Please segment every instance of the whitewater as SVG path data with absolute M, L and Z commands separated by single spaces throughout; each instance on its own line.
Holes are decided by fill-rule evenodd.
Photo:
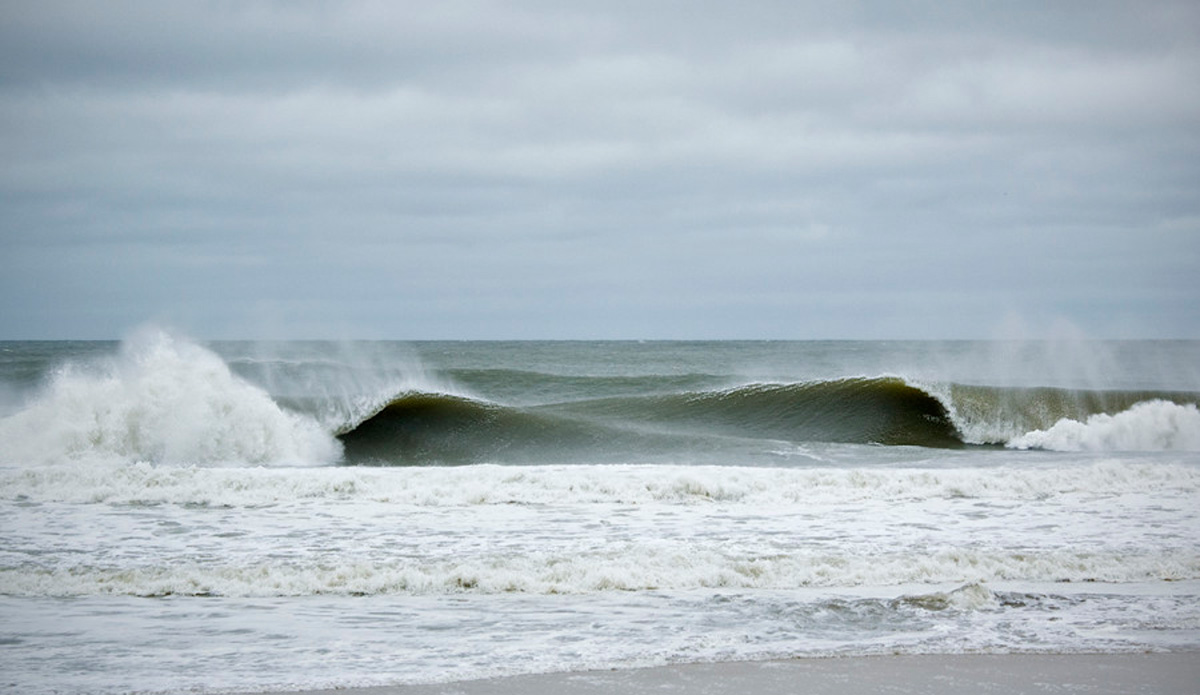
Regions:
M 490 676 L 707 661 L 878 654 L 1195 651 L 1200 646 L 1200 344 L 1194 341 L 1050 342 L 200 342 L 149 326 L 120 342 L 0 342 L 0 669 L 5 690 L 26 693 L 232 692 L 453 681 Z

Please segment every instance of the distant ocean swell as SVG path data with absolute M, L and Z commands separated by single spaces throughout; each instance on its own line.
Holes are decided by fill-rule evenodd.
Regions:
M 731 378 L 709 375 L 567 377 L 514 370 L 461 370 L 411 383 L 390 382 L 385 390 L 343 398 L 276 398 L 237 374 L 212 350 L 154 332 L 124 344 L 116 358 L 96 364 L 62 366 L 25 408 L 0 420 L 0 437 L 9 444 L 1 462 L 22 464 L 76 460 L 151 461 L 156 463 L 282 465 L 345 463 L 391 465 L 714 462 L 712 452 L 728 454 L 724 463 L 737 464 L 747 442 L 834 443 L 951 448 L 978 445 L 1057 450 L 1200 450 L 1200 394 L 1188 392 L 1014 388 L 914 381 L 898 376 L 852 376 L 794 383 L 724 383 Z M 507 386 L 515 394 L 555 393 L 551 402 L 501 402 L 472 396 L 473 387 L 504 394 Z

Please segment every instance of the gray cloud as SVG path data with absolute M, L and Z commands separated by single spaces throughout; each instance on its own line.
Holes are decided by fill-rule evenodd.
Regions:
M 1200 11 L 1186 3 L 1007 3 L 1003 5 L 852 3 L 599 3 L 51 2 L 3 5 L 0 44 L 0 337 L 116 336 L 143 319 L 164 320 L 204 336 L 499 337 L 987 337 L 1015 313 L 1036 326 L 1069 320 L 1095 336 L 1199 337 L 1200 191 Z

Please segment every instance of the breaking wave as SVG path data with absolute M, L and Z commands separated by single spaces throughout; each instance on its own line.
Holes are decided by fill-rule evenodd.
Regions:
M 1035 448 L 1064 451 L 1148 450 L 1157 451 L 1200 451 L 1200 412 L 1194 404 L 1181 405 L 1168 401 L 1154 400 L 1139 403 L 1116 415 L 1100 414 L 1092 415 L 1082 422 L 1067 418 L 1061 419 L 1048 429 L 1032 431 L 1010 441 L 1009 446 L 1020 449 Z
M 462 396 L 423 392 L 403 394 L 360 422 L 347 426 L 340 435 L 349 462 L 472 463 L 530 457 L 597 456 L 606 452 L 640 452 L 642 456 L 665 451 L 702 449 L 721 437 L 893 445 L 952 446 L 962 445 L 945 406 L 932 395 L 895 377 L 845 379 L 801 384 L 755 384 L 724 390 L 604 398 L 522 408 L 486 402 Z
M 359 354 L 329 354 L 317 345 L 309 355 L 293 344 L 283 356 L 241 347 L 226 361 L 214 351 L 157 329 L 145 329 L 123 343 L 114 357 L 60 366 L 24 409 L 0 420 L 0 463 L 28 464 L 107 460 L 186 465 L 305 465 L 337 463 L 387 465 L 618 463 L 706 464 L 775 463 L 797 445 L 815 443 L 954 448 L 984 445 L 1047 450 L 1200 450 L 1200 394 L 1185 392 L 1023 388 L 912 381 L 899 376 L 859 376 L 786 383 L 733 383 L 716 374 L 566 376 L 511 369 L 466 369 L 430 374 L 413 358 L 364 346 L 347 346 Z M 493 401 L 472 395 L 476 389 L 492 394 Z M 556 394 L 548 403 L 535 400 L 542 393 Z
M 1059 450 L 1195 450 L 1200 448 L 1200 417 L 1195 406 L 1196 394 L 1141 391 L 1093 391 L 1044 388 L 1010 388 L 962 385 L 924 386 L 896 377 L 860 377 L 791 384 L 751 384 L 727 389 L 585 399 L 555 404 L 519 407 L 442 393 L 408 392 L 358 420 L 344 425 L 339 433 L 349 463 L 420 464 L 582 460 L 595 461 L 606 452 L 626 461 L 631 453 L 642 455 L 715 449 L 728 438 L 800 442 L 817 442 L 932 447 L 988 445 Z
M 123 343 L 117 357 L 88 365 L 68 364 L 59 368 L 41 394 L 25 409 L 0 421 L 0 439 L 6 443 L 0 459 L 13 463 L 56 463 L 82 459 L 187 464 L 214 464 L 218 463 L 307 465 L 334 462 L 340 455 L 340 444 L 313 419 L 282 409 L 266 392 L 234 375 L 219 356 L 203 347 L 156 329 L 145 329 Z

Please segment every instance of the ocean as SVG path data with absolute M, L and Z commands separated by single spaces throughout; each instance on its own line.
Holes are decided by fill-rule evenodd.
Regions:
M 771 342 L 200 342 L 148 326 L 120 342 L 0 342 L 0 688 L 17 693 L 212 693 L 453 681 L 513 674 L 630 668 L 671 663 L 881 654 L 1145 652 L 1200 648 L 1200 341 Z

